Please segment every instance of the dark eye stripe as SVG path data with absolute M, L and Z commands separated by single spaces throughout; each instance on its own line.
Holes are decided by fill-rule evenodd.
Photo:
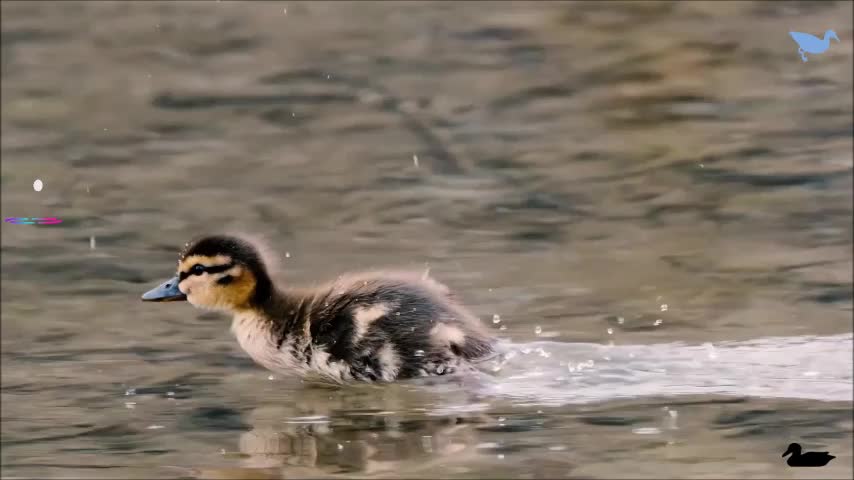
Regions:
M 207 273 L 219 273 L 227 270 L 235 266 L 234 262 L 222 265 L 217 265 L 203 268 L 203 271 Z M 179 281 L 182 281 L 189 276 L 193 274 L 193 268 L 188 272 L 179 272 Z

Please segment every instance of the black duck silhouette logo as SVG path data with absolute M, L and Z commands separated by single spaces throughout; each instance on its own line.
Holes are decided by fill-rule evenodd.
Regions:
M 826 452 L 807 452 L 802 454 L 802 447 L 797 443 L 791 443 L 788 448 L 781 457 L 785 457 L 791 453 L 791 457 L 787 460 L 787 464 L 791 467 L 819 467 L 827 465 L 830 461 L 836 457 Z

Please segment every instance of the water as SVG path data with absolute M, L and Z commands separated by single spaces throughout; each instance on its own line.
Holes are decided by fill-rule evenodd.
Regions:
M 57 226 L 2 225 L 2 465 L 4 477 L 167 478 L 722 478 L 850 478 L 852 474 L 852 13 L 851 3 L 781 2 L 432 3 L 298 2 L 7 2 L 2 4 L 2 216 L 62 218 Z M 404 266 L 447 282 L 502 340 L 502 356 L 464 377 L 337 389 L 308 385 L 258 369 L 239 350 L 224 317 L 183 306 L 142 304 L 138 295 L 171 273 L 179 247 L 197 233 L 237 230 L 266 236 L 278 250 L 284 284 L 311 284 L 349 270 Z M 790 470 L 779 457 L 791 441 L 838 456 L 826 468 L 808 472 Z M 804 65 L 787 31 L 822 32 L 832 27 L 842 40 Z

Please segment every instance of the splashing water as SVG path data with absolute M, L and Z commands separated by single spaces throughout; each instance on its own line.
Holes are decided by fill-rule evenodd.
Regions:
M 543 341 L 523 344 L 503 343 L 499 345 L 499 355 L 478 365 L 477 388 L 481 394 L 512 398 L 524 404 L 553 406 L 574 403 L 584 403 L 645 396 L 722 395 L 809 399 L 825 401 L 852 401 L 852 333 L 831 336 L 776 337 L 740 342 L 694 345 L 679 343 L 612 346 L 596 344 L 573 344 Z

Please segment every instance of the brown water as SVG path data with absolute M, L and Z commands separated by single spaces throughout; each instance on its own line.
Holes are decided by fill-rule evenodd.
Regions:
M 2 13 L 2 216 L 59 216 L 61 226 L 2 226 L 2 474 L 4 478 L 307 478 L 327 477 L 412 478 L 850 478 L 852 474 L 852 2 L 697 2 L 489 3 L 3 2 Z M 509 358 L 483 378 L 327 390 L 276 377 L 250 363 L 228 332 L 229 319 L 181 305 L 143 305 L 138 295 L 172 273 L 178 247 L 195 234 L 241 229 L 266 236 L 279 249 L 286 283 L 307 284 L 353 269 L 393 266 L 425 270 L 449 285 L 508 342 Z M 803 64 L 788 30 L 820 33 L 832 27 L 841 40 Z M 790 469 L 780 456 L 790 442 L 838 456 L 823 469 Z

